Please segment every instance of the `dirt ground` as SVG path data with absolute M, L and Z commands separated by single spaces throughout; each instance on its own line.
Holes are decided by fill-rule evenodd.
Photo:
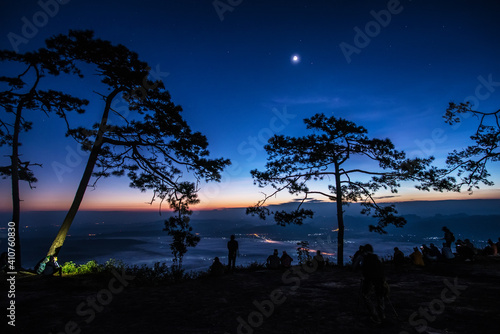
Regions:
M 15 327 L 8 326 L 4 317 L 4 325 L 13 333 L 240 333 L 425 333 L 497 333 L 500 326 L 500 260 L 486 259 L 478 263 L 442 263 L 424 268 L 406 267 L 400 270 L 386 264 L 386 276 L 391 290 L 390 299 L 386 301 L 386 321 L 379 325 L 372 321 L 359 295 L 361 274 L 345 268 L 330 268 L 320 271 L 296 266 L 287 272 L 262 270 L 254 271 L 242 270 L 219 277 L 206 277 L 171 285 L 143 285 L 124 273 L 117 272 L 112 276 L 80 276 L 46 277 L 19 274 L 16 279 L 16 301 Z M 2 276 L 2 291 L 8 291 L 7 276 Z M 1 306 L 5 310 L 8 305 L 3 292 Z

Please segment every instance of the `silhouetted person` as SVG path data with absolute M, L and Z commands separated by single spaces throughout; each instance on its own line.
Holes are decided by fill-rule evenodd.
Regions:
M 429 254 L 431 257 L 435 257 L 438 260 L 440 260 L 442 256 L 440 251 L 432 242 L 429 247 Z
M 59 265 L 57 261 L 57 257 L 51 256 L 50 257 L 47 263 L 45 264 L 45 268 L 43 272 L 44 275 L 48 275 L 50 276 L 56 274 L 54 273 L 59 273 L 59 276 L 63 277 L 62 276 L 62 269 Z
M 451 248 L 451 244 L 455 241 L 455 237 L 453 233 L 445 226 L 441 228 L 444 233 L 444 236 L 445 244 L 449 247 Z
M 459 257 L 463 260 L 468 260 L 473 261 L 474 259 L 475 251 L 474 253 L 474 248 L 471 242 L 467 239 L 463 241 L 459 239 L 456 243 L 456 250 Z
M 362 245 L 360 245 L 358 250 L 355 253 L 352 258 L 353 264 L 352 266 L 354 271 L 355 271 L 361 266 L 364 255 L 364 246 Z
M 279 250 L 275 249 L 272 255 L 271 255 L 267 258 L 266 265 L 268 269 L 279 269 L 281 264 L 281 260 L 278 255 L 278 251 Z
M 364 245 L 364 254 L 361 267 L 362 267 L 363 280 L 362 285 L 362 294 L 365 301 L 366 305 L 370 312 L 372 321 L 379 323 L 385 319 L 385 307 L 384 298 L 388 295 L 388 290 L 386 287 L 385 275 L 383 265 L 377 255 L 373 253 L 373 248 L 370 244 Z M 376 299 L 376 308 L 373 304 L 369 296 L 373 287 Z
M 497 249 L 500 253 L 500 236 L 498 239 L 498 242 L 496 243 Z
M 489 240 L 487 241 L 490 248 L 490 251 L 488 255 L 498 256 L 498 251 L 497 244 L 495 244 L 491 239 L 487 239 Z
M 465 239 L 464 242 L 465 246 L 466 246 L 473 250 L 474 252 L 475 253 L 476 253 L 476 249 L 472 242 L 468 239 Z
M 414 251 L 411 255 L 410 253 L 410 258 L 412 261 L 414 265 L 421 266 L 425 266 L 425 264 L 423 260 L 423 256 L 422 254 L 417 247 L 414 247 Z
M 219 258 L 217 257 L 215 257 L 213 262 L 209 270 L 211 275 L 216 276 L 222 276 L 224 273 L 224 267 Z
M 317 262 L 318 266 L 318 270 L 320 270 L 324 269 L 325 265 L 325 261 L 322 255 L 320 250 L 317 250 L 316 255 L 312 258 Z
M 230 271 L 234 271 L 235 267 L 235 263 L 237 255 L 238 247 L 238 243 L 235 239 L 235 235 L 231 235 L 230 238 L 230 242 L 229 240 L 227 244 L 228 252 L 228 267 Z
M 393 260 L 394 264 L 395 267 L 399 268 L 404 265 L 404 253 L 397 247 L 395 247 L 394 250 Z
M 283 251 L 282 255 L 280 259 L 281 265 L 284 268 L 289 268 L 291 267 L 291 263 L 293 260 L 291 256 L 289 255 L 288 255 L 286 251 Z
M 437 256 L 433 256 L 431 250 L 427 245 L 423 244 L 421 248 L 422 249 L 422 253 L 424 260 L 424 262 L 428 263 L 432 262 L 436 262 L 438 260 Z
M 424 243 L 420 248 L 424 261 L 424 262 L 430 260 L 428 259 L 429 255 L 429 249 Z

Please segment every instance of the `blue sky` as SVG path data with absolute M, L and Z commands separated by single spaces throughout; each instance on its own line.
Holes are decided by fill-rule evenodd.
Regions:
M 42 1 L 3 2 L 0 6 L 0 48 L 24 52 L 41 47 L 46 38 L 73 29 L 93 29 L 97 37 L 126 45 L 151 65 L 155 78 L 162 79 L 176 104 L 180 104 L 191 127 L 207 136 L 213 157 L 227 157 L 234 163 L 224 174 L 222 184 L 202 184 L 200 208 L 243 206 L 251 205 L 262 196 L 249 175 L 251 169 L 264 167 L 266 156 L 262 147 L 272 134 L 303 135 L 305 128 L 301 120 L 318 112 L 346 118 L 366 127 L 372 136 L 388 138 L 412 156 L 435 156 L 440 164 L 450 150 L 465 147 L 477 121 L 470 120 L 458 127 L 447 126 L 441 117 L 450 101 L 475 100 L 477 109 L 488 112 L 498 110 L 500 103 L 500 47 L 497 41 L 500 30 L 498 16 L 500 5 L 493 1 L 321 1 L 317 0 L 273 1 L 202 0 L 164 1 Z M 23 209 L 64 209 L 68 207 L 78 184 L 86 159 L 75 143 L 64 137 L 64 125 L 57 119 L 33 114 L 34 129 L 22 135 L 22 153 L 32 161 L 43 163 L 43 168 L 35 171 L 39 181 L 35 190 L 22 186 Z M 87 192 L 83 205 L 86 209 L 147 209 L 150 196 L 128 188 L 127 178 L 100 180 L 95 190 Z M 490 171 L 496 184 L 473 194 L 440 194 L 415 192 L 411 184 L 404 186 L 397 200 L 467 198 L 500 198 L 500 171 L 498 165 L 490 165 Z M 81 82 L 64 77 L 64 89 L 92 101 L 86 114 L 70 118 L 75 125 L 95 123 L 99 118 L 99 100 L 91 90 L 95 88 L 93 80 Z M 8 180 L 1 180 L 0 209 L 10 208 L 10 186 Z M 0 63 L 0 73 L 8 73 L 13 69 Z M 65 166 L 64 173 L 54 171 L 54 166 Z M 292 62 L 293 55 L 299 55 L 300 62 Z M 283 195 L 276 202 L 289 200 Z M 6 148 L 1 148 L 3 160 Z

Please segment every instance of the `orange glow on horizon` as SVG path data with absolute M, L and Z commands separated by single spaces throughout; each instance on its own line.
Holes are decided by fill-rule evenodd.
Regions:
M 158 201 L 149 204 L 150 197 L 146 196 L 132 196 L 128 193 L 115 196 L 110 192 L 103 194 L 94 194 L 89 192 L 79 209 L 83 211 L 138 211 L 151 212 L 156 211 L 167 212 L 171 211 L 167 203 L 163 202 L 161 206 Z M 422 201 L 464 200 L 481 199 L 500 199 L 500 189 L 482 189 L 474 192 L 471 196 L 468 192 L 456 193 L 428 193 L 416 191 L 410 191 L 397 197 L 379 197 L 378 203 L 390 203 Z M 201 203 L 192 207 L 193 211 L 217 210 L 241 208 L 246 208 L 255 204 L 259 198 L 260 199 L 259 195 L 243 197 L 233 196 L 229 195 L 207 198 L 202 198 Z M 72 195 L 64 194 L 67 196 L 26 196 L 25 200 L 21 202 L 21 207 L 22 211 L 67 211 L 71 205 Z M 7 212 L 12 210 L 11 197 L 5 197 L 1 202 L 0 207 L 0 211 Z M 278 205 L 288 203 L 291 199 L 287 198 L 281 200 L 275 199 L 267 204 L 271 205 Z M 326 200 L 321 202 L 328 203 Z

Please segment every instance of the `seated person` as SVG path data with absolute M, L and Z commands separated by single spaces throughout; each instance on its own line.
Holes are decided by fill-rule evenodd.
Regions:
M 271 255 L 267 258 L 267 262 L 266 265 L 268 269 L 279 269 L 281 264 L 280 261 L 281 261 L 278 255 L 278 251 L 279 250 L 275 249 L 272 255 Z
M 498 255 L 498 251 L 497 244 L 496 244 L 490 239 L 488 239 L 488 244 L 491 250 L 490 251 L 489 255 L 497 256 Z
M 414 265 L 421 266 L 425 266 L 425 264 L 423 260 L 423 256 L 422 254 L 417 247 L 414 247 L 414 251 L 411 255 L 410 253 L 410 258 L 411 258 Z
M 281 266 L 284 268 L 289 268 L 291 267 L 291 263 L 293 260 L 291 256 L 289 255 L 288 255 L 286 251 L 283 251 L 283 252 L 282 256 L 280 260 L 281 262 Z
M 456 247 L 457 255 L 462 259 L 465 261 L 469 260 L 472 261 L 474 260 L 474 254 L 475 256 L 474 250 L 470 245 L 470 240 L 468 243 L 465 241 L 458 240 L 456 243 Z
M 437 259 L 437 260 L 441 259 L 441 253 L 437 247 L 432 243 L 431 242 L 429 249 L 429 255 Z
M 404 266 L 404 253 L 397 247 L 395 247 L 394 250 L 393 260 L 394 264 L 397 267 L 401 267 L 403 264 Z
M 477 253 L 477 250 L 473 244 L 469 239 L 465 239 L 464 242 L 465 246 L 469 247 L 473 252 L 476 256 Z
M 424 262 L 433 262 L 437 261 L 437 256 L 432 256 L 431 254 L 431 250 L 427 245 L 423 244 L 421 247 L 422 251 L 423 259 L 424 257 Z
M 57 261 L 57 257 L 51 256 L 50 256 L 48 261 L 45 265 L 45 268 L 43 272 L 44 275 L 48 275 L 50 276 L 56 274 L 54 273 L 59 273 L 59 276 L 63 277 L 62 276 L 62 269 L 59 265 Z
M 222 276 L 224 273 L 224 265 L 221 263 L 219 258 L 217 257 L 215 257 L 213 262 L 209 269 L 210 274 L 214 276 Z
M 325 261 L 322 255 L 320 250 L 317 250 L 316 255 L 312 258 L 317 262 L 318 266 L 318 270 L 322 270 L 325 266 Z

